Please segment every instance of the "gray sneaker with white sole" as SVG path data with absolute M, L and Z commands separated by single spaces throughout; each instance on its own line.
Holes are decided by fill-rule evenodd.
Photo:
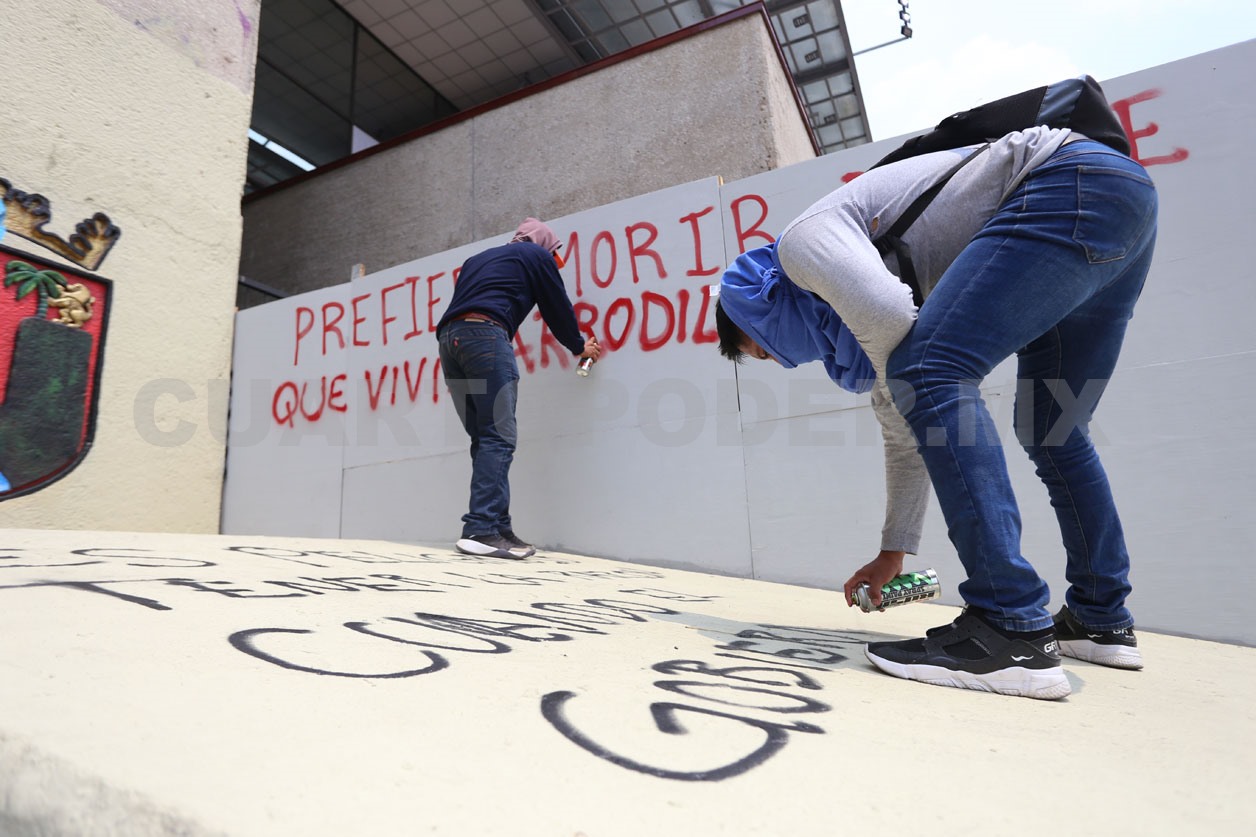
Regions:
M 458 540 L 455 545 L 458 551 L 466 554 L 484 557 L 492 557 L 515 560 L 522 560 L 535 552 L 516 547 L 512 542 L 497 534 L 483 534 L 466 536 Z

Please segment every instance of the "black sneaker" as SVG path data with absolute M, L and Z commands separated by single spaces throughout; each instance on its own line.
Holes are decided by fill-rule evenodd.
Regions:
M 501 537 L 511 543 L 516 550 L 521 550 L 525 553 L 523 557 L 528 557 L 534 555 L 536 551 L 535 547 L 519 538 L 510 528 L 501 532 Z
M 1054 617 L 1055 630 L 1060 646 L 1060 653 L 1073 658 L 1105 666 L 1134 670 L 1142 669 L 1143 665 L 1133 627 L 1112 631 L 1095 630 L 1087 628 L 1077 621 L 1066 605 Z
M 867 658 L 881 670 L 894 676 L 936 685 L 971 689 L 1041 699 L 1058 699 L 1070 695 L 1071 687 L 1062 668 L 1055 637 L 1050 633 L 1031 639 L 1007 636 L 986 622 L 968 608 L 949 625 L 931 629 L 924 638 L 890 642 L 869 643 L 865 650 Z
M 459 552 L 478 556 L 520 560 L 528 557 L 531 553 L 518 548 L 511 542 L 496 534 L 474 535 L 463 537 L 456 542 L 456 547 Z

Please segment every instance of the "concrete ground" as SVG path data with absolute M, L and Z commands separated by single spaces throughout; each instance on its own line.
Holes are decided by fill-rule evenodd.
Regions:
M 955 616 L 955 608 L 923 603 L 871 615 L 845 608 L 838 593 L 550 553 L 521 562 L 463 557 L 446 548 L 373 541 L 9 530 L 0 533 L 0 835 L 490 835 L 574 837 L 629 835 L 1095 835 L 1250 834 L 1247 798 L 1256 769 L 1256 649 L 1140 632 L 1146 670 L 1130 673 L 1067 660 L 1072 697 L 1048 702 L 927 686 L 881 675 L 862 656 L 864 641 L 916 635 Z

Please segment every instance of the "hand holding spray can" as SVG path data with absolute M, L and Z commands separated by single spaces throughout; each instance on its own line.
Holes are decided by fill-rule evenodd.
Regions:
M 870 586 L 866 583 L 858 585 L 853 592 L 854 601 L 863 612 L 883 611 L 887 608 L 941 597 L 941 589 L 936 572 L 931 568 L 917 572 L 909 572 L 898 575 L 881 587 L 882 599 L 880 606 L 873 606 L 871 599 Z
M 576 370 L 577 375 L 583 377 L 587 377 L 596 360 L 592 357 L 582 357 L 578 363 Z M 592 338 L 594 344 L 597 345 L 597 338 Z

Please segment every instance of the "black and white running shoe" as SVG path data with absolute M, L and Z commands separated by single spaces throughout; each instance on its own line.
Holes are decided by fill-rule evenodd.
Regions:
M 1066 605 L 1053 618 L 1061 654 L 1084 661 L 1111 667 L 1134 670 L 1141 669 L 1143 664 L 1133 627 L 1116 630 L 1096 630 L 1085 627 L 1075 618 Z
M 1062 667 L 1055 637 L 1049 630 L 1036 637 L 1010 636 L 991 625 L 967 607 L 950 625 L 929 630 L 925 638 L 888 642 L 869 643 L 864 653 L 881 670 L 894 676 L 931 684 L 1047 700 L 1064 698 L 1072 692 Z

